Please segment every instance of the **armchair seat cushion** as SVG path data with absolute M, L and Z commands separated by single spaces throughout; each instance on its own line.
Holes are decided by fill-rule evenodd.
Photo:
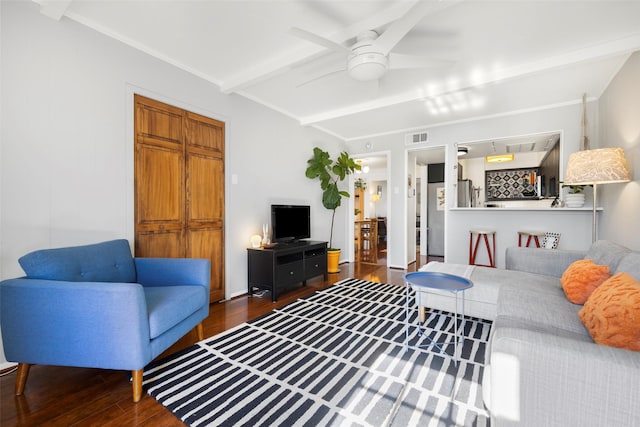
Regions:
M 113 282 L 128 283 L 136 281 L 136 270 L 128 241 L 124 239 L 120 239 L 89 245 L 41 250 L 32 252 L 20 258 L 19 263 L 29 279 L 39 279 L 76 282 Z
M 149 326 L 150 338 L 153 339 L 159 336 L 197 311 L 202 308 L 202 302 L 207 300 L 206 288 L 202 286 L 160 286 L 156 287 L 144 287 L 145 298 L 149 315 Z

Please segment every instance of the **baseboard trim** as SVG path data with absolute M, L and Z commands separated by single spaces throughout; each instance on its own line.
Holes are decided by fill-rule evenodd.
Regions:
M 2 376 L 8 374 L 12 372 L 16 369 L 17 365 L 17 363 L 9 362 L 2 362 L 4 363 L 0 363 L 0 376 Z

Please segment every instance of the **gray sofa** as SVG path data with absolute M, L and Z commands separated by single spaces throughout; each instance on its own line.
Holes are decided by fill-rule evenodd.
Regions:
M 506 270 L 441 263 L 430 263 L 421 270 L 447 272 L 469 277 L 474 283 L 474 287 L 467 291 L 465 311 L 468 315 L 494 320 L 485 359 L 486 365 L 483 377 L 483 399 L 491 414 L 492 426 L 640 426 L 640 353 L 601 345 L 595 344 L 577 315 L 582 306 L 568 302 L 559 280 L 566 268 L 573 262 L 580 259 L 592 259 L 595 263 L 608 265 L 612 274 L 624 271 L 640 281 L 640 253 L 607 241 L 597 241 L 587 252 L 513 247 L 506 250 Z M 419 296 L 419 305 L 452 311 L 455 303 L 450 295 L 430 293 Z

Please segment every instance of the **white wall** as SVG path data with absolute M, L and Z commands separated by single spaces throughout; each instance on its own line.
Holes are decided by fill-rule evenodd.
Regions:
M 624 149 L 628 164 L 632 174 L 632 182 L 623 184 L 613 184 L 598 186 L 598 203 L 605 208 L 599 223 L 599 238 L 611 240 L 636 250 L 640 250 L 640 223 L 637 216 L 640 211 L 640 53 L 633 54 L 611 82 L 599 101 L 599 144 L 591 148 L 610 147 L 620 147 Z
M 24 274 L 17 263 L 17 258 L 35 249 L 81 244 L 122 237 L 133 241 L 133 93 L 137 92 L 226 122 L 226 222 L 225 226 L 226 292 L 228 297 L 246 292 L 247 282 L 246 252 L 251 234 L 261 233 L 261 224 L 269 221 L 270 203 L 289 201 L 312 204 L 312 239 L 328 240 L 331 213 L 322 207 L 319 183 L 305 178 L 306 160 L 312 155 L 312 147 L 318 145 L 334 154 L 345 148 L 338 139 L 313 129 L 301 127 L 293 120 L 239 96 L 222 94 L 216 86 L 65 18 L 58 22 L 41 15 L 37 4 L 30 2 L 1 2 L 2 84 L 2 155 L 1 164 L 2 206 L 0 210 L 0 264 L 3 279 Z M 339 209 L 333 245 L 343 246 L 346 233 L 346 209 Z M 237 177 L 237 184 L 231 184 L 232 174 Z
M 576 94 L 576 103 L 567 105 L 533 111 L 481 119 L 429 128 L 429 142 L 421 145 L 412 145 L 411 149 L 443 146 L 447 147 L 446 194 L 455 194 L 454 184 L 458 177 L 452 167 L 457 161 L 455 144 L 475 141 L 551 131 L 561 131 L 563 139 L 561 157 L 561 176 L 563 176 L 568 154 L 578 149 L 581 127 L 581 117 L 582 113 L 581 94 Z M 371 143 L 370 150 L 389 150 L 391 154 L 389 183 L 391 202 L 389 241 L 389 266 L 405 268 L 408 261 L 406 234 L 407 226 L 406 204 L 407 200 L 407 175 L 409 171 L 407 164 L 407 148 L 404 143 L 404 133 L 351 141 L 346 144 L 350 152 L 365 153 L 367 141 Z M 468 239 L 454 239 L 448 231 L 452 229 L 470 229 L 469 217 L 451 216 L 449 210 L 455 203 L 455 197 L 447 198 L 447 209 L 445 213 L 445 258 L 452 260 L 468 253 Z M 588 108 L 589 135 L 595 135 L 595 118 L 597 114 L 597 103 L 590 102 Z M 505 247 L 498 247 L 498 253 L 504 253 Z M 590 236 L 590 227 L 586 231 Z M 532 212 L 527 215 L 536 215 Z
M 8 368 L 14 364 L 8 364 L 5 357 L 3 347 L 1 336 L 1 328 L 0 331 L 0 371 Z M 3 129 L 2 110 L 2 105 L 3 93 L 2 89 L 3 85 L 0 84 L 0 129 Z M 1 45 L 2 41 L 0 39 L 0 71 L 2 68 L 2 63 L 3 59 L 1 54 L 2 50 Z M 2 140 L 0 135 L 0 166 L 2 163 Z M 2 197 L 0 197 L 0 224 L 2 221 Z M 0 253 L 2 253 L 3 241 L 2 237 L 0 232 Z M 0 30 L 2 25 L 2 9 L 0 6 Z M 0 172 L 0 188 L 2 188 L 2 175 Z M 0 263 L 0 277 L 2 277 L 2 263 Z

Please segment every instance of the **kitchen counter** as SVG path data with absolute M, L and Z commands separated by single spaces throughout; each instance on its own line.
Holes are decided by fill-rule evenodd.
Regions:
M 518 245 L 518 231 L 536 231 L 556 233 L 560 234 L 559 249 L 585 250 L 590 246 L 592 239 L 592 206 L 587 206 L 580 208 L 554 208 L 539 205 L 531 206 L 506 207 L 450 208 L 446 214 L 446 232 L 449 237 L 446 242 L 445 249 L 445 261 L 467 265 L 469 258 L 469 230 L 473 229 L 496 230 L 496 263 L 498 267 L 504 268 L 504 254 L 507 247 Z M 478 251 L 479 263 L 483 263 L 487 260 L 482 257 L 486 251 L 482 248 Z M 603 208 L 598 208 L 597 212 L 602 212 Z
M 556 208 L 546 207 L 476 207 L 472 208 L 450 208 L 451 211 L 467 211 L 471 212 L 484 211 L 533 211 L 556 212 L 582 212 L 580 211 L 592 212 L 592 207 L 573 208 L 561 207 Z M 595 210 L 602 211 L 603 207 L 599 207 Z

